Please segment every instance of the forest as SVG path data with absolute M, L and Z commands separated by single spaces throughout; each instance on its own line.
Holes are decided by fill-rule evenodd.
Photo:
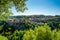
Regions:
M 29 10 L 28 9 L 26 5 L 26 1 L 28 0 L 0 0 L 0 40 L 60 40 L 60 15 L 51 16 L 39 15 L 25 16 L 10 16 L 13 15 L 11 8 L 14 7 L 15 7 L 16 11 L 18 12 L 22 12 L 22 14 L 25 10 Z
M 59 18 L 58 19 L 54 19 L 54 20 L 44 20 L 42 22 L 44 22 L 44 24 L 43 25 L 38 25 L 38 24 L 32 24 L 29 22 L 22 21 L 22 22 L 9 21 L 7 20 L 7 21 L 4 21 L 4 20 L 0 21 L 0 37 L 1 37 L 0 40 L 60 40 L 60 21 L 57 21 L 60 20 Z M 15 18 L 14 20 L 18 21 Z M 22 18 L 23 19 L 23 18 Z M 26 20 L 26 19 L 25 20 Z M 41 22 L 41 21 L 40 21 Z

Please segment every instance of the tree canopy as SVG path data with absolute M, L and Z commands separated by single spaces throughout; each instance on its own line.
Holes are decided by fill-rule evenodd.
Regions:
M 7 37 L 1 36 L 0 34 L 0 40 L 8 40 Z
M 11 10 L 9 10 L 13 7 L 15 7 L 17 12 L 19 11 L 20 12 L 25 12 L 23 11 L 27 10 L 26 3 L 27 0 L 0 0 L 0 20 L 8 18 L 9 15 L 12 14 Z
M 27 9 L 25 2 L 28 0 L 0 0 L 0 11 L 1 13 L 6 12 L 6 13 L 10 11 L 9 9 L 13 7 L 14 5 L 17 11 L 25 12 L 23 11 Z

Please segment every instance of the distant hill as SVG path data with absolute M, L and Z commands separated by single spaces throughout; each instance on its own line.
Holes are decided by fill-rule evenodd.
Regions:
M 60 17 L 60 15 L 51 16 L 51 15 L 46 16 L 44 15 L 32 15 L 28 16 L 22 15 L 24 16 L 12 16 L 8 17 L 11 19 L 16 18 L 55 18 Z

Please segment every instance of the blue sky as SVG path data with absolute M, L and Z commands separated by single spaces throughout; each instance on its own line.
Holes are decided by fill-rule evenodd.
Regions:
M 26 7 L 27 5 L 28 11 L 27 9 L 24 13 L 18 12 L 17 13 L 14 7 L 12 9 L 12 13 L 13 11 L 14 15 L 60 15 L 60 0 L 28 0 L 26 3 Z

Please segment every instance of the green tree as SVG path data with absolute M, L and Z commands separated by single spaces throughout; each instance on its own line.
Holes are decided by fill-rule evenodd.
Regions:
M 57 29 L 55 30 L 51 30 L 51 28 L 47 25 L 46 24 L 43 26 L 39 26 L 34 28 L 36 29 L 32 30 L 31 29 L 27 31 L 26 32 L 23 37 L 23 40 L 60 40 L 60 30 L 57 31 Z
M 0 0 L 0 11 L 1 13 L 5 12 L 9 12 L 10 10 L 9 9 L 13 7 L 14 5 L 17 11 L 25 12 L 23 11 L 27 9 L 25 2 L 28 0 Z
M 0 40 L 9 40 L 5 37 L 0 35 Z
M 51 34 L 52 36 L 52 40 L 60 40 L 60 29 L 58 32 L 55 28 L 55 30 L 53 30 Z
M 28 32 L 27 30 L 23 37 L 23 40 L 35 40 L 36 36 L 35 37 L 35 33 L 31 28 Z
M 16 30 L 12 35 L 8 36 L 8 39 L 11 40 L 22 40 L 23 36 L 25 32 L 26 31 L 23 31 L 19 30 L 21 31 Z
M 24 3 L 28 0 L 0 0 L 0 20 L 5 19 L 11 14 L 12 14 L 11 10 L 9 10 L 13 7 L 15 7 L 17 11 L 25 12 L 23 11 L 27 10 L 26 3 Z

